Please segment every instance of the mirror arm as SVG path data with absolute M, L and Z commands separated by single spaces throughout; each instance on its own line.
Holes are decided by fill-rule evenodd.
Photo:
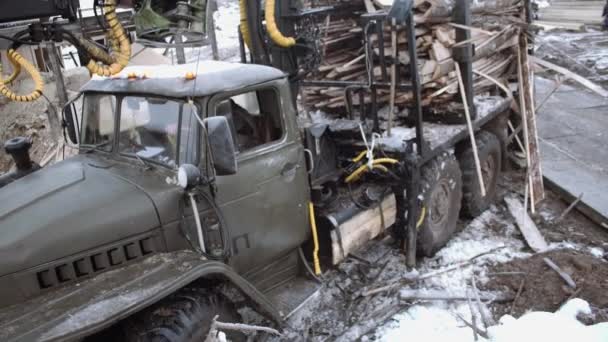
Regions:
M 83 93 L 79 93 L 77 96 L 67 102 L 62 109 L 62 126 L 64 134 L 64 141 L 67 142 L 67 137 L 65 133 L 67 128 L 68 128 L 68 125 L 66 121 L 66 109 L 71 107 L 77 100 L 83 96 Z M 74 131 L 75 138 L 78 140 L 79 139 L 78 134 L 79 132 Z M 78 143 L 74 143 L 74 145 L 78 145 Z
M 197 235 L 200 248 L 202 252 L 202 253 L 206 253 L 206 249 L 203 234 L 202 226 L 199 213 L 198 206 L 194 197 L 194 194 L 191 190 L 188 194 L 191 204 L 197 230 Z

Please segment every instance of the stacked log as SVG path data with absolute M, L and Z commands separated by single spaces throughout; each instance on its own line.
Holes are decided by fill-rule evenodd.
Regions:
M 376 32 L 368 35 L 373 47 L 372 51 L 367 51 L 367 55 L 375 61 L 373 69 L 366 65 L 366 53 L 364 45 L 365 27 L 359 26 L 361 13 L 382 10 L 381 5 L 386 5 L 391 0 L 341 0 L 340 6 L 353 6 L 350 15 L 332 19 L 322 25 L 322 64 L 308 76 L 308 80 L 354 81 L 368 85 L 370 77 L 379 82 L 389 82 L 392 49 L 390 25 L 385 23 L 382 40 Z M 461 44 L 455 42 L 455 29 L 460 26 L 450 22 L 453 2 L 448 0 L 415 0 L 416 42 L 419 74 L 422 86 L 422 105 L 442 106 L 457 99 L 458 89 L 451 49 Z M 518 16 L 520 9 L 518 0 L 487 0 L 471 2 L 474 25 L 467 28 L 471 33 L 471 42 L 475 47 L 474 65 L 475 75 L 475 93 L 483 93 L 496 86 L 496 81 L 500 82 L 511 75 L 515 61 L 512 47 L 517 47 L 518 31 L 522 21 Z M 305 87 L 303 100 L 310 107 L 328 112 L 344 113 L 346 107 L 343 87 Z M 402 26 L 397 26 L 398 79 L 406 83 L 409 79 L 408 43 L 405 30 Z M 413 100 L 412 92 L 397 91 L 395 103 L 399 108 L 409 107 Z M 378 89 L 377 101 L 379 108 L 387 104 L 390 99 L 389 88 Z M 383 49 L 387 67 L 384 71 L 380 66 L 379 59 Z M 371 97 L 368 91 L 363 98 L 366 104 L 371 103 Z M 354 96 L 352 105 L 357 105 L 360 97 Z

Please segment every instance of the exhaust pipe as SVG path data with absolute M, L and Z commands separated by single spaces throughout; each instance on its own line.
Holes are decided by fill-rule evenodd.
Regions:
M 32 143 L 30 139 L 22 137 L 16 137 L 5 142 L 4 147 L 7 154 L 11 155 L 15 163 L 15 169 L 0 176 L 0 188 L 41 168 L 38 164 L 34 163 L 31 159 L 29 153 Z

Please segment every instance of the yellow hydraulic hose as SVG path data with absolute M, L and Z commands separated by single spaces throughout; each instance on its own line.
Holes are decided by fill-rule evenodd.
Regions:
M 44 83 L 40 73 L 35 66 L 13 49 L 8 49 L 8 58 L 15 67 L 15 71 L 23 69 L 32 77 L 35 87 L 31 93 L 26 95 L 19 95 L 13 92 L 7 85 L 11 79 L 13 80 L 19 74 L 15 72 L 6 80 L 0 80 L 0 94 L 7 97 L 12 101 L 23 102 L 31 102 L 37 100 L 42 94 Z
M 131 55 L 131 45 L 127 36 L 116 14 L 116 0 L 106 0 L 104 4 L 104 16 L 110 29 L 108 33 L 113 41 L 111 44 L 119 47 L 119 51 L 112 51 L 112 57 L 114 61 L 112 64 L 101 64 L 92 57 L 87 66 L 87 67 L 91 73 L 103 76 L 109 76 L 117 74 L 124 69 L 128 63 Z M 94 51 L 89 51 L 94 57 L 95 55 Z
M 380 158 L 374 160 L 372 164 L 372 169 L 378 169 L 387 173 L 388 169 L 381 164 L 394 164 L 398 163 L 398 160 L 391 158 Z M 345 183 L 349 183 L 359 179 L 362 174 L 368 170 L 368 164 L 359 167 L 351 174 L 345 179 Z M 357 161 L 361 160 L 363 152 L 358 156 L 356 157 Z
M 366 165 L 362 165 L 344 180 L 346 183 L 350 183 L 359 179 L 364 172 L 368 171 L 368 166 Z M 374 163 L 372 167 L 373 169 L 377 169 L 382 171 L 384 172 L 388 172 L 388 169 L 384 166 L 380 164 L 376 164 Z
M 288 48 L 293 46 L 296 44 L 296 40 L 292 37 L 285 37 L 279 30 L 276 23 L 275 16 L 275 0 L 266 0 L 265 8 L 265 12 L 266 28 L 269 35 L 272 41 L 276 44 L 281 47 Z
M 317 276 L 321 274 L 321 270 L 319 258 L 319 245 L 318 238 L 317 229 L 314 210 L 314 206 L 312 202 L 309 202 L 309 211 L 310 221 L 314 246 L 313 255 L 314 271 Z
M 251 48 L 251 39 L 249 30 L 249 26 L 247 16 L 247 12 L 246 1 L 248 0 L 240 0 L 239 2 L 240 14 L 240 23 L 239 28 L 244 41 L 247 47 Z
M 13 82 L 20 73 L 21 71 L 21 66 L 9 56 L 8 58 L 13 67 L 13 71 L 11 75 L 6 79 L 1 81 L 5 84 L 8 84 Z M 0 63 L 0 77 L 1 75 L 2 69 L 2 65 Z
M 391 158 L 378 158 L 380 159 L 375 159 L 373 162 L 374 165 L 379 164 L 397 164 L 398 162 L 398 160 Z
M 365 151 L 361 151 L 359 155 L 352 159 L 352 162 L 357 163 L 363 159 L 366 155 L 367 154 L 367 150 L 363 150 Z
M 426 214 L 426 207 L 423 206 L 421 210 L 421 213 L 416 225 L 416 229 L 419 229 L 422 225 L 424 222 L 424 221 Z

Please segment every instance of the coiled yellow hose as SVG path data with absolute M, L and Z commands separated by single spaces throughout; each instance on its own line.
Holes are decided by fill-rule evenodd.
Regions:
M 36 100 L 41 97 L 44 85 L 42 77 L 40 73 L 35 66 L 13 49 L 9 49 L 7 54 L 10 62 L 15 66 L 13 74 L 6 80 L 0 80 L 0 94 L 7 97 L 12 101 L 23 102 L 31 102 Z M 19 73 L 23 68 L 32 78 L 34 82 L 35 88 L 30 94 L 24 95 L 19 95 L 8 88 L 7 84 L 13 81 Z
M 21 71 L 21 66 L 9 56 L 8 57 L 9 61 L 13 67 L 13 73 L 6 79 L 1 81 L 5 84 L 8 84 L 13 82 L 20 73 Z M 0 63 L 0 75 L 1 77 L 2 70 L 2 66 Z
M 92 57 L 87 66 L 87 67 L 91 73 L 101 76 L 109 76 L 117 74 L 127 66 L 131 55 L 131 45 L 127 36 L 116 14 L 116 0 L 106 0 L 104 4 L 104 16 L 110 29 L 108 33 L 110 35 L 111 45 L 115 47 L 119 46 L 119 51 L 112 51 L 113 63 L 108 65 L 98 61 Z M 95 57 L 96 52 L 92 51 L 88 52 Z
M 251 48 L 251 38 L 249 30 L 247 15 L 246 0 L 240 0 L 239 2 L 240 14 L 240 23 L 239 28 L 244 41 L 247 47 Z
M 275 0 L 266 0 L 265 7 L 265 12 L 266 28 L 269 35 L 272 41 L 276 44 L 281 47 L 288 48 L 293 46 L 296 44 L 296 40 L 292 37 L 285 37 L 279 30 L 276 23 L 275 16 Z

